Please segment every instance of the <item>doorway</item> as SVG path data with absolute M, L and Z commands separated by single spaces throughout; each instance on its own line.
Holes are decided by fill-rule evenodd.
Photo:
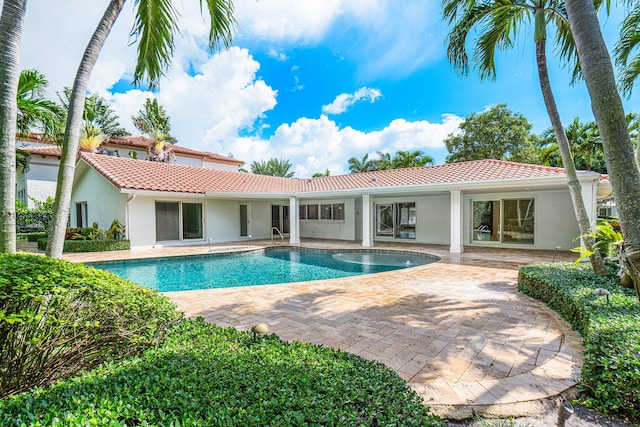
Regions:
M 272 221 L 272 228 L 275 227 L 283 234 L 289 234 L 290 230 L 290 211 L 289 206 L 285 205 L 271 205 Z

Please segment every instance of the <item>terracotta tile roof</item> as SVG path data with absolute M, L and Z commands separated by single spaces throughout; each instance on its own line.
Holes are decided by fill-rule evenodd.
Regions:
M 279 193 L 294 193 L 297 189 L 298 180 L 236 172 L 189 166 L 162 163 L 95 154 L 82 153 L 80 157 L 120 189 L 203 194 L 207 192 Z
M 37 155 L 54 157 L 61 158 L 61 149 L 57 146 L 53 145 L 51 146 L 29 147 L 20 147 L 20 149 L 29 152 L 33 156 Z
M 450 183 L 459 183 L 528 179 L 540 177 L 564 176 L 564 169 L 560 168 L 516 163 L 497 160 L 480 160 L 474 161 L 421 167 L 358 173 L 352 174 L 314 178 L 306 181 L 301 190 L 307 192 L 349 189 L 427 185 Z
M 203 194 L 208 192 L 277 193 L 305 193 L 407 186 L 520 180 L 541 177 L 564 177 L 564 169 L 558 168 L 523 164 L 493 160 L 487 160 L 423 167 L 371 172 L 306 179 L 292 179 L 171 164 L 167 164 L 94 154 L 82 153 L 80 157 L 120 189 Z
M 205 152 L 191 149 L 177 145 L 168 144 L 174 151 L 177 154 L 192 156 L 223 163 L 238 165 L 244 164 L 244 161 L 209 152 Z M 146 150 L 150 146 L 151 140 L 142 136 L 135 137 L 129 136 L 130 137 L 112 138 L 105 141 L 105 145 L 132 147 Z

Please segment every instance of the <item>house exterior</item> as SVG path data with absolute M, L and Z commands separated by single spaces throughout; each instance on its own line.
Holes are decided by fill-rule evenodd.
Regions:
M 304 179 L 283 178 L 189 166 L 136 161 L 132 159 L 82 153 L 77 166 L 72 199 L 71 226 L 95 223 L 105 229 L 115 218 L 124 223 L 133 248 L 273 238 L 283 234 L 293 245 L 305 238 L 318 238 L 360 241 L 364 247 L 373 247 L 378 240 L 448 245 L 453 253 L 463 252 L 465 246 L 487 246 L 536 249 L 573 248 L 579 233 L 563 169 L 490 160 Z M 610 184 L 596 172 L 578 172 L 582 193 L 591 220 L 595 223 L 597 201 L 610 196 Z
M 55 143 L 36 138 L 27 138 L 17 142 L 17 147 L 30 153 L 31 157 L 28 170 L 17 169 L 17 180 L 16 197 L 25 202 L 32 208 L 34 204 L 30 198 L 42 201 L 55 196 L 57 176 L 61 157 L 60 149 Z M 174 154 L 169 163 L 232 171 L 236 171 L 243 161 L 213 153 L 194 150 L 176 145 L 167 144 Z M 142 160 L 146 159 L 151 140 L 143 137 L 108 138 L 102 145 L 108 155 L 135 158 Z

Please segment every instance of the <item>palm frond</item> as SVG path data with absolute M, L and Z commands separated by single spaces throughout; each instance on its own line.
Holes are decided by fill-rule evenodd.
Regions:
M 174 36 L 178 29 L 177 23 L 178 15 L 170 0 L 135 0 L 136 17 L 130 36 L 138 45 L 138 61 L 134 73 L 133 84 L 139 84 L 144 81 L 148 82 L 151 88 L 155 88 L 164 74 L 164 70 L 169 66 L 175 50 Z
M 209 15 L 210 20 L 209 47 L 212 51 L 218 49 L 222 46 L 226 48 L 230 47 L 237 23 L 234 17 L 234 3 L 230 0 L 206 0 L 206 5 Z M 204 0 L 200 0 L 200 7 L 202 13 Z

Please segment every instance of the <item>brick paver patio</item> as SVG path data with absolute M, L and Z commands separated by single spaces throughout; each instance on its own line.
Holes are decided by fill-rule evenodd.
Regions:
M 265 322 L 281 339 L 306 341 L 333 347 L 384 363 L 409 382 L 435 412 L 445 416 L 458 417 L 476 414 L 515 415 L 530 412 L 527 403 L 556 396 L 575 385 L 582 363 L 581 339 L 566 322 L 542 303 L 518 293 L 516 289 L 517 267 L 532 262 L 551 261 L 553 257 L 571 257 L 566 253 L 495 249 L 469 249 L 464 254 L 452 255 L 442 246 L 379 244 L 378 247 L 425 251 L 442 257 L 441 261 L 421 267 L 357 277 L 301 283 L 166 293 L 187 316 L 201 316 L 214 324 L 248 330 L 257 322 Z M 134 257 L 163 254 L 207 252 L 207 247 L 192 247 L 112 254 L 108 257 Z M 358 247 L 351 242 L 303 241 L 304 246 L 327 247 Z M 78 261 L 97 259 L 102 255 L 84 254 L 64 256 Z

